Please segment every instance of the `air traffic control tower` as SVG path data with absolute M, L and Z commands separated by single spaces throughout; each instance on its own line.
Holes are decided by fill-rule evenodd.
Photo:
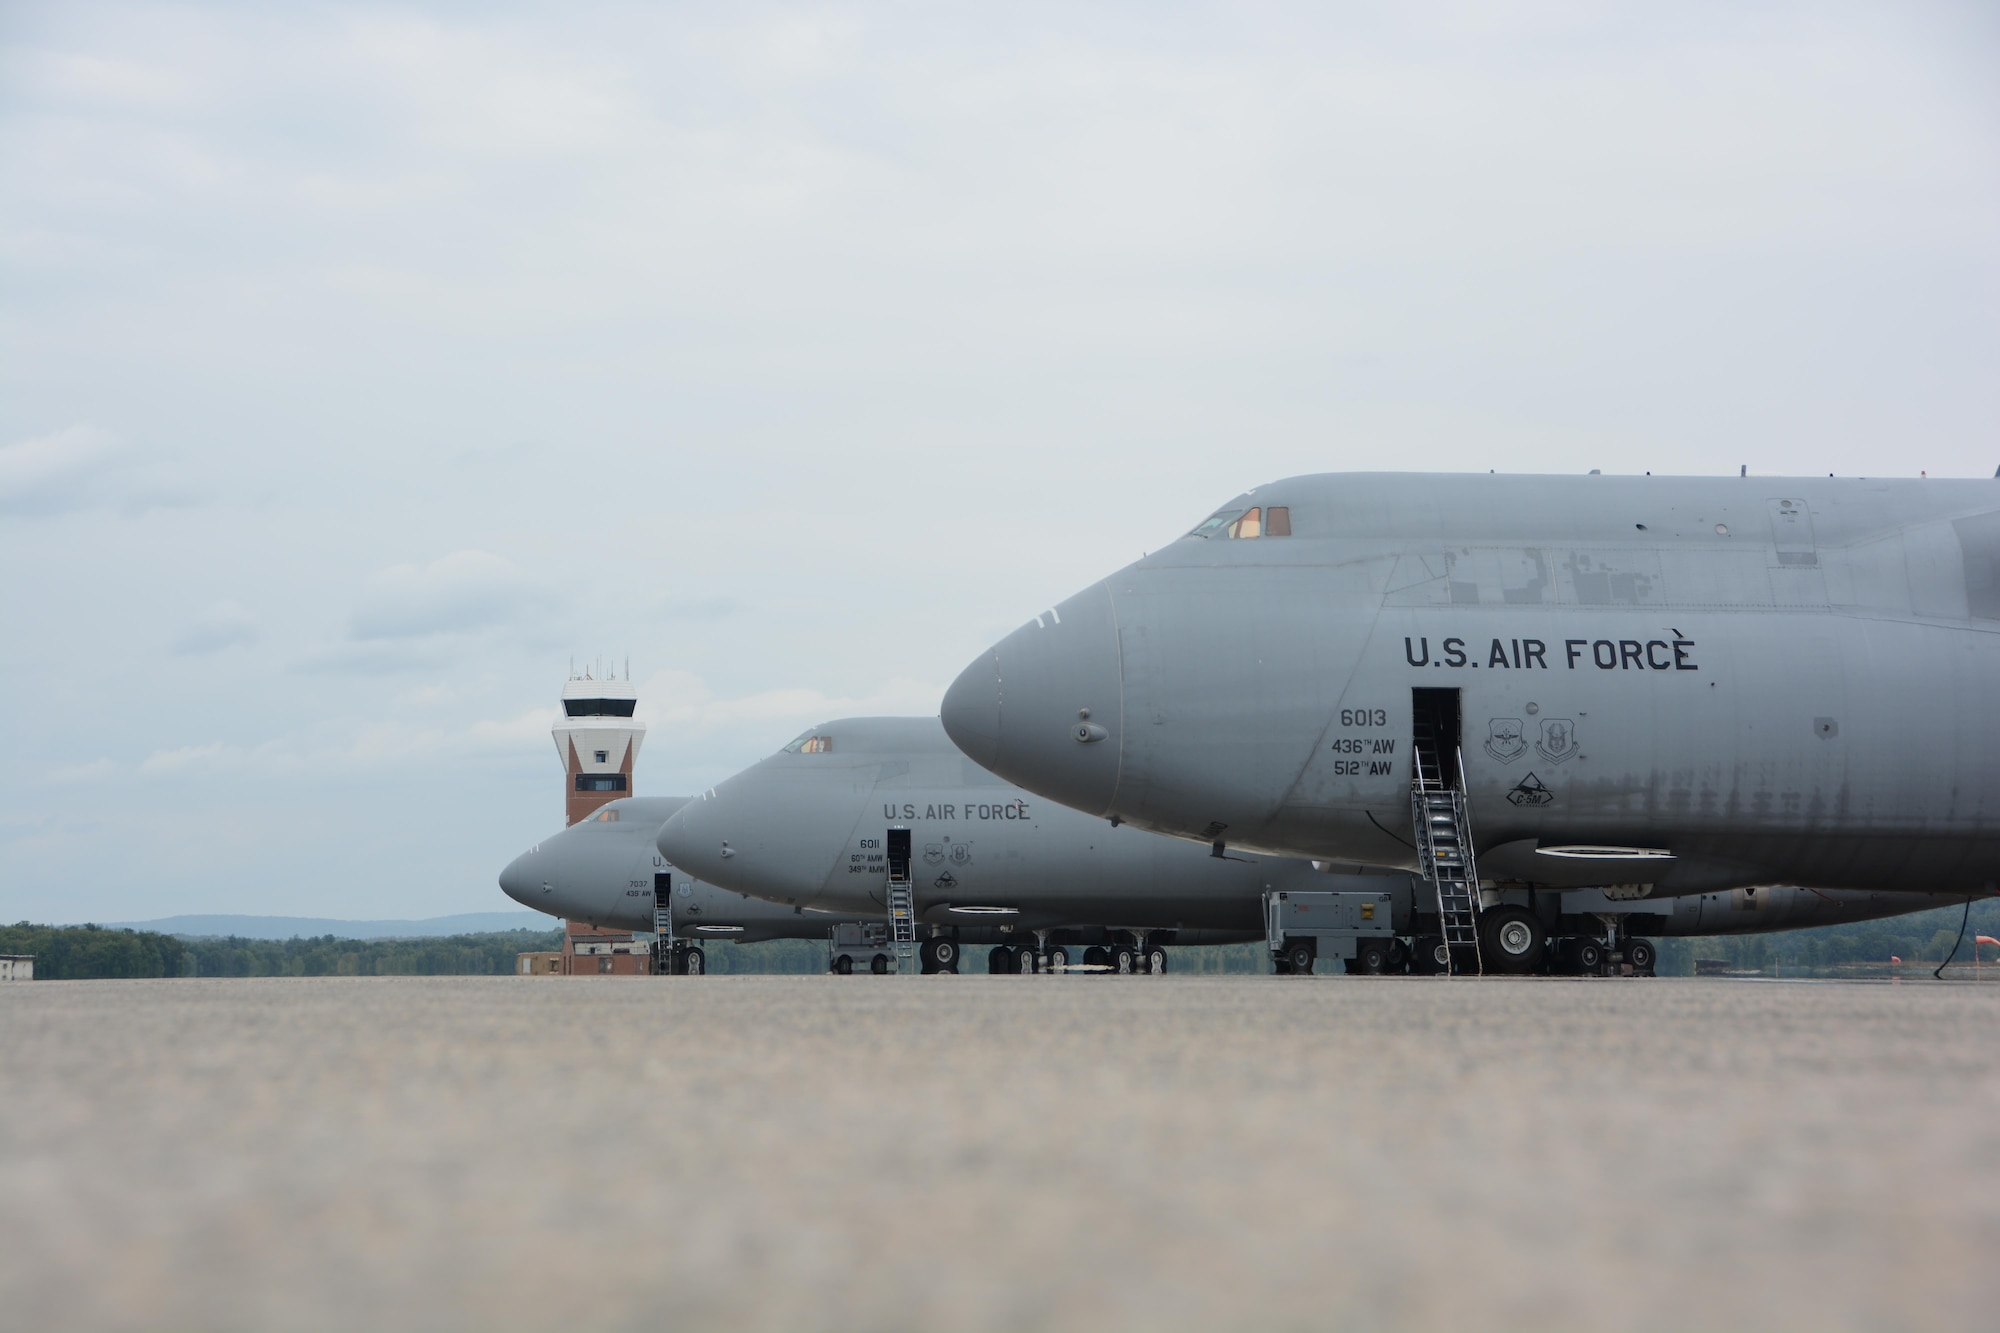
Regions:
M 635 719 L 636 693 L 628 668 L 626 679 L 595 679 L 588 670 L 567 680 L 562 695 L 564 714 L 552 727 L 552 735 L 566 771 L 565 798 L 565 825 L 577 823 L 608 802 L 632 794 L 633 766 L 646 734 L 646 724 Z

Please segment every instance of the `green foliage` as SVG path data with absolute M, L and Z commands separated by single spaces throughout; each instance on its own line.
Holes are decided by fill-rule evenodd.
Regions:
M 1936 966 L 1951 951 L 1966 911 L 1961 905 L 1895 917 L 1772 934 L 1660 940 L 1660 970 L 1663 974 L 1692 975 L 1694 958 L 1725 960 L 1733 970 L 1788 976 L 1854 976 L 1880 972 L 1893 956 L 1907 964 Z M 2000 899 L 1987 898 L 1973 903 L 1964 939 L 1954 956 L 1959 964 L 1971 964 L 1975 935 L 2000 936 Z M 1986 962 L 1995 962 L 1996 950 L 1988 944 L 1981 955 Z
M 180 975 L 185 964 L 185 944 L 173 936 L 122 929 L 107 929 L 94 924 L 72 927 L 51 927 L 22 922 L 10 927 L 0 927 L 0 953 L 34 955 L 35 978 L 53 980 L 103 978 L 154 978 Z
M 24 923 L 0 928 L 0 953 L 35 955 L 36 979 L 419 975 L 513 975 L 518 953 L 560 950 L 561 932 L 514 931 L 427 938 L 356 940 L 328 936 L 282 940 L 172 936 L 95 926 L 53 927 Z M 1937 964 L 1953 946 L 1963 909 L 1954 906 L 1901 917 L 1772 934 L 1658 939 L 1660 974 L 1692 976 L 1696 958 L 1724 960 L 1732 970 L 1791 976 L 1867 974 L 1896 955 L 1909 964 Z M 786 940 L 755 944 L 706 939 L 702 944 L 710 974 L 819 974 L 828 968 L 828 945 L 818 940 Z M 1176 974 L 1261 974 L 1271 970 L 1264 945 L 1255 943 L 1173 948 L 1169 970 Z M 1975 934 L 2000 935 L 2000 898 L 1975 902 L 1958 962 L 1969 963 Z M 966 954 L 965 971 L 984 970 L 984 950 L 972 949 Z
M 705 958 L 707 970 L 711 975 L 784 974 L 794 975 L 826 973 L 829 968 L 829 943 L 823 940 L 780 940 L 754 944 L 746 944 L 704 939 L 699 941 Z
M 512 975 L 516 970 L 516 956 L 521 952 L 552 951 L 561 948 L 561 932 L 518 931 L 399 939 L 343 939 L 331 935 L 283 940 L 201 937 L 185 939 L 189 965 L 184 975 L 211 977 L 437 975 Z

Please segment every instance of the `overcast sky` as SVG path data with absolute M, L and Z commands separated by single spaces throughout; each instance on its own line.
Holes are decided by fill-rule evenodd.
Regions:
M 502 908 L 499 866 L 561 823 L 561 772 L 547 732 L 571 656 L 630 659 L 651 727 L 636 787 L 660 795 L 706 787 L 830 715 L 929 711 L 962 664 L 1034 611 L 1164 542 L 1242 488 L 1298 472 L 1374 468 L 1992 475 L 2000 456 L 2000 27 L 1991 4 L 1442 4 L 892 6 L 16 4 L 0 16 L 0 920 L 140 919 L 192 911 L 390 917 Z

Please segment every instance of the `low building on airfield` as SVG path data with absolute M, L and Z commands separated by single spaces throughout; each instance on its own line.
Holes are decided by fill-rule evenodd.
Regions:
M 0 981 L 15 980 L 33 980 L 35 955 L 0 955 Z

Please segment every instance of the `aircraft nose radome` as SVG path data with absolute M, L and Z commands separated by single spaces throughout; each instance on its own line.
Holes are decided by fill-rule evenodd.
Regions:
M 535 877 L 532 865 L 535 853 L 529 852 L 518 856 L 499 873 L 499 885 L 507 896 L 526 906 L 540 907 L 533 899 L 540 896 L 540 880 Z
M 669 863 L 690 874 L 701 876 L 712 870 L 712 858 L 708 853 L 713 850 L 707 846 L 708 831 L 701 807 L 707 802 L 697 800 L 690 803 L 665 821 L 656 838 L 656 849 Z
M 991 770 L 997 758 L 1000 728 L 1000 701 L 996 651 L 987 651 L 960 674 L 946 692 L 941 709 L 941 721 L 948 736 L 958 748 L 976 763 Z
M 1117 790 L 1123 726 L 1119 643 L 1108 584 L 1098 584 L 1020 628 L 966 669 L 948 690 L 940 716 L 948 735 L 974 762 L 1032 792 L 1092 814 L 1105 814 Z

